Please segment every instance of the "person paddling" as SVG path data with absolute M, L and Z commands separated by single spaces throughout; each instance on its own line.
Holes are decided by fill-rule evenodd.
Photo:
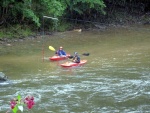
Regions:
M 79 57 L 77 52 L 74 52 L 74 56 L 72 61 L 75 63 L 80 63 L 80 57 Z
M 61 47 L 60 45 L 59 50 L 57 50 L 55 54 L 59 56 L 66 56 L 66 52 L 64 51 L 62 45 Z

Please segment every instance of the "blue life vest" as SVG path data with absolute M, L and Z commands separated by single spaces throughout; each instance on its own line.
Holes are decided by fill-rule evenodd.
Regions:
M 62 55 L 66 56 L 66 52 L 63 50 L 59 50 L 55 53 L 59 56 L 64 56 Z

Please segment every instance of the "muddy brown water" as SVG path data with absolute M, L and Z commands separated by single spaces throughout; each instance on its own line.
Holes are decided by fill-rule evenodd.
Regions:
M 0 72 L 2 72 L 9 77 L 9 81 L 7 82 L 0 83 L 0 112 L 6 113 L 5 112 L 10 109 L 9 101 L 14 98 L 19 94 L 23 97 L 27 95 L 33 95 L 35 98 L 35 106 L 29 112 L 25 107 L 23 112 L 36 113 L 110 113 L 146 113 L 150 112 L 150 26 L 131 26 L 133 27 L 111 28 L 104 31 L 100 30 L 94 30 L 78 32 L 72 31 L 57 33 L 47 37 L 38 38 L 33 40 L 28 40 L 21 42 L 12 43 L 8 46 L 0 45 Z M 59 46 L 63 46 L 66 52 L 72 54 L 76 51 L 80 54 L 81 59 L 85 59 L 89 61 L 84 65 L 80 67 L 67 68 L 63 68 L 58 65 L 69 60 L 54 62 L 49 61 L 49 57 L 54 55 L 54 52 L 48 49 L 51 44 L 56 50 Z M 82 53 L 90 53 L 89 57 L 82 55 Z

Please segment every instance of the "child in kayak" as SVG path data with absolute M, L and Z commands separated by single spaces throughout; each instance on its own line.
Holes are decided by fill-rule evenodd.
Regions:
M 58 56 L 66 56 L 66 52 L 64 51 L 62 45 L 61 47 L 60 45 L 59 50 L 57 50 L 55 54 Z
M 80 57 L 79 57 L 77 52 L 74 52 L 73 62 L 76 63 L 80 63 Z

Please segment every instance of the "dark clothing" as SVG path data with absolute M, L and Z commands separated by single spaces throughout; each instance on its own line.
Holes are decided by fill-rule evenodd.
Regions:
M 73 62 L 78 63 L 80 63 L 80 57 L 77 55 L 75 55 L 73 59 Z
M 66 52 L 63 50 L 59 50 L 54 54 L 57 54 L 59 56 L 66 56 Z

